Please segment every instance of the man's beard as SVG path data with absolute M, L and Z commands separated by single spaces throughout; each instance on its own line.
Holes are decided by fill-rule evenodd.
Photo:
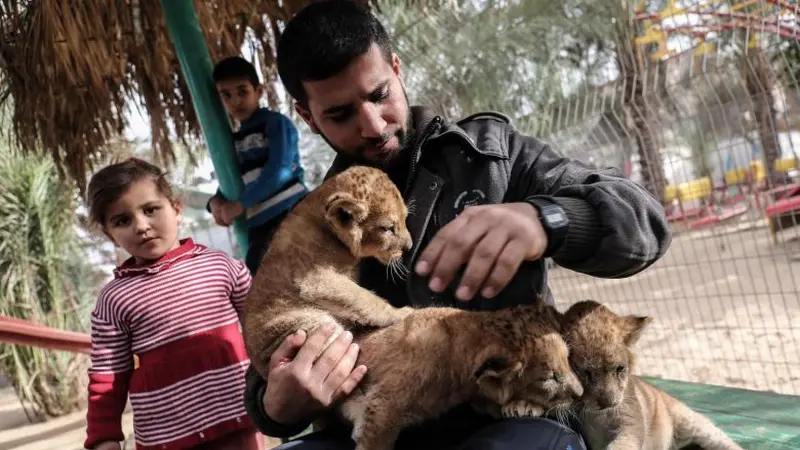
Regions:
M 412 153 L 412 147 L 415 141 L 416 133 L 416 129 L 408 101 L 408 97 L 404 88 L 403 93 L 406 100 L 407 112 L 406 126 L 399 129 L 392 134 L 387 133 L 378 138 L 370 140 L 354 155 L 349 151 L 345 151 L 337 147 L 320 131 L 319 135 L 337 154 L 346 155 L 351 158 L 358 164 L 375 167 L 387 171 L 389 171 L 409 161 Z M 365 149 L 382 145 L 396 136 L 399 144 L 398 147 L 390 156 L 379 161 L 370 161 L 362 157 Z

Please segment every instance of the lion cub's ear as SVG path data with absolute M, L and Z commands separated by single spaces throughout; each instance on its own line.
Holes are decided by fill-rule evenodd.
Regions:
M 325 216 L 327 221 L 338 228 L 348 228 L 363 221 L 367 215 L 367 209 L 365 204 L 346 192 L 336 192 L 327 198 L 325 206 Z
M 336 192 L 327 198 L 325 205 L 325 218 L 338 238 L 348 247 L 352 255 L 357 258 L 361 257 L 361 243 L 363 231 L 360 225 L 366 218 L 368 213 L 366 204 L 358 200 L 353 196 L 346 192 Z
M 636 343 L 640 337 L 643 330 L 652 320 L 652 318 L 647 316 L 642 316 L 628 315 L 620 318 L 620 325 L 624 334 L 624 341 L 626 345 L 630 346 Z
M 475 373 L 477 379 L 478 391 L 480 396 L 498 405 L 506 404 L 512 392 L 510 381 L 521 376 L 523 365 L 520 361 L 513 362 L 509 359 L 505 357 L 495 355 L 488 358 L 482 363 Z
M 518 376 L 521 374 L 523 366 L 522 362 L 517 361 L 512 363 L 507 358 L 495 356 L 487 359 L 477 370 L 475 374 L 479 384 L 490 380 L 501 381 L 513 376 Z

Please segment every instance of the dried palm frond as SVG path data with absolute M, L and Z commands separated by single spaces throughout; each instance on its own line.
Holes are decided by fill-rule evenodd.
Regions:
M 150 117 L 153 150 L 159 163 L 168 167 L 175 162 L 175 152 L 172 142 L 200 139 L 199 125 L 167 31 L 160 0 L 83 0 L 76 2 L 29 0 L 0 0 L 0 104 L 12 103 L 12 135 L 25 152 L 44 150 L 52 156 L 61 174 L 72 177 L 83 190 L 87 173 L 93 170 L 109 139 L 122 133 L 127 124 L 125 108 L 132 103 Z M 195 0 L 195 8 L 213 60 L 239 53 L 248 29 L 252 30 L 260 48 L 254 49 L 263 74 L 268 100 L 274 108 L 277 104 L 275 58 L 275 43 L 284 22 L 312 0 Z M 406 3 L 423 7 L 436 2 L 417 0 Z

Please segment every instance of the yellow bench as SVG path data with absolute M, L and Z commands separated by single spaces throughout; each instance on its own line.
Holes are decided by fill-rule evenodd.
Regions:
M 665 185 L 664 198 L 665 203 L 672 203 L 672 201 L 678 198 L 678 186 L 674 185 Z
M 797 159 L 793 157 L 777 159 L 774 166 L 775 172 L 786 172 L 798 168 L 798 163 Z M 765 180 L 766 174 L 763 161 L 759 160 L 750 163 L 754 181 L 760 182 Z M 731 171 L 726 173 L 726 177 Z
M 670 184 L 665 186 L 664 197 L 665 203 L 669 203 L 676 199 L 682 202 L 706 198 L 711 195 L 713 189 L 713 185 L 709 177 L 705 177 L 700 179 L 675 185 Z
M 797 159 L 792 157 L 793 158 L 785 158 L 776 160 L 775 165 L 775 171 L 780 172 L 787 172 L 791 170 L 796 169 L 798 165 Z
M 713 187 L 710 177 L 705 177 L 677 185 L 671 184 L 665 186 L 664 197 L 665 203 L 670 203 L 676 199 L 683 201 L 688 201 L 706 198 L 711 194 Z M 748 179 L 749 174 L 753 173 L 753 181 L 757 182 L 762 181 L 766 178 L 766 174 L 763 161 L 757 160 L 751 162 L 750 167 L 730 170 L 724 173 L 724 177 L 726 185 L 735 185 L 745 183 Z M 798 168 L 798 158 L 790 157 L 777 160 L 775 161 L 775 172 L 786 172 Z
M 711 194 L 713 190 L 713 185 L 710 177 L 705 177 L 685 183 L 682 183 L 677 186 L 671 185 L 666 187 L 673 190 L 672 195 L 677 195 L 677 198 L 682 202 L 683 202 L 708 198 Z
M 748 179 L 750 168 L 742 168 L 740 169 L 736 169 L 726 172 L 724 176 L 727 185 L 734 185 L 741 184 L 745 183 Z

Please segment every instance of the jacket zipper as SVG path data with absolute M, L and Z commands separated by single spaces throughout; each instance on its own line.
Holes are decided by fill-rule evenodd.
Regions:
M 404 197 L 407 197 L 409 193 L 416 174 L 417 165 L 421 155 L 421 149 L 423 145 L 434 131 L 438 128 L 442 120 L 440 116 L 435 116 L 425 129 L 421 137 L 413 151 L 407 181 L 405 188 Z

